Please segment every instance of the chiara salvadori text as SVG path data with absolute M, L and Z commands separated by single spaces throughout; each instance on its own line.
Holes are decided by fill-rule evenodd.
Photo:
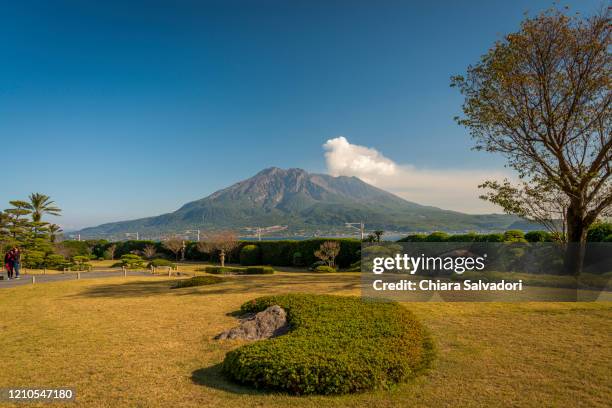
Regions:
M 497 282 L 487 282 L 479 280 L 477 281 L 465 280 L 461 282 L 453 282 L 437 280 L 422 280 L 418 281 L 402 280 L 391 282 L 386 282 L 382 280 L 374 280 L 372 283 L 374 290 L 379 291 L 467 291 L 522 291 L 522 280 L 515 282 L 508 282 L 504 280 Z

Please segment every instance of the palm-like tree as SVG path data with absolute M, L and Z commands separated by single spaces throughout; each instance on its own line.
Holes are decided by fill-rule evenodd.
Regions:
M 56 239 L 58 233 L 62 232 L 62 230 L 60 226 L 56 224 L 51 224 L 48 226 L 49 238 L 52 243 L 55 243 Z
M 31 211 L 32 219 L 33 222 L 40 222 L 42 218 L 43 214 L 47 214 L 57 216 L 59 216 L 61 212 L 60 208 L 56 206 L 54 201 L 52 201 L 50 197 L 44 194 L 38 193 L 32 193 L 29 197 L 30 202 L 28 203 L 28 207 Z

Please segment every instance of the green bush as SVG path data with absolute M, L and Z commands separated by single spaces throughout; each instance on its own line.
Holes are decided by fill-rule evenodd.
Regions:
M 319 265 L 321 266 L 317 266 L 314 270 L 314 272 L 325 273 L 333 273 L 337 271 L 334 268 L 327 265 Z
M 57 254 L 48 254 L 45 260 L 45 266 L 52 269 L 63 270 L 63 268 L 69 266 L 69 262 L 64 258 L 64 256 Z
M 72 259 L 72 265 L 68 266 L 71 271 L 84 271 L 88 270 L 92 267 L 90 266 L 92 265 L 87 262 L 91 259 L 90 258 L 89 256 L 82 256 L 78 255 L 80 256 L 73 256 Z
M 256 267 L 250 267 L 246 268 L 245 273 L 250 275 L 253 274 L 273 274 L 275 270 L 271 267 L 265 266 L 258 266 Z
M 232 380 L 260 388 L 283 391 L 293 394 L 344 394 L 376 389 L 387 389 L 416 375 L 429 365 L 434 355 L 432 342 L 425 329 L 410 311 L 394 302 L 376 302 L 354 297 L 323 295 L 291 294 L 287 295 L 262 297 L 246 303 L 240 308 L 243 313 L 252 313 L 261 311 L 272 305 L 278 305 L 286 309 L 290 332 L 285 335 L 245 345 L 228 353 L 223 363 L 223 370 Z
M 171 287 L 172 289 L 179 288 L 199 286 L 210 285 L 220 283 L 226 281 L 226 279 L 220 277 L 214 276 L 198 276 L 187 279 L 178 280 L 173 283 Z
M 303 257 L 303 254 L 300 252 L 298 251 L 294 253 L 293 256 L 292 262 L 293 266 L 303 266 L 305 265 Z
M 525 238 L 525 235 L 523 231 L 517 230 L 509 230 L 504 233 L 503 238 L 504 236 L 504 242 L 527 242 Z
M 592 225 L 589 229 L 587 233 L 587 241 L 592 242 L 610 242 L 609 238 L 612 234 L 612 223 L 599 222 Z
M 450 236 L 450 235 L 444 232 L 441 232 L 437 231 L 439 232 L 434 232 L 428 235 L 426 239 L 427 242 L 447 242 Z
M 113 265 L 113 267 L 119 266 L 124 267 L 131 269 L 143 268 L 146 266 L 144 260 L 140 256 L 133 254 L 126 254 L 122 255 L 119 262 Z
M 44 267 L 45 261 L 45 254 L 43 251 L 29 250 L 23 253 L 21 261 L 22 265 L 27 268 L 39 268 Z
M 156 267 L 166 267 L 175 268 L 176 266 L 174 263 L 166 259 L 161 258 L 157 258 L 150 261 L 147 266 L 149 269 L 151 266 Z
M 524 235 L 524 238 L 529 242 L 548 242 L 552 241 L 551 234 L 545 231 L 530 231 Z
M 211 274 L 223 274 L 240 273 L 244 273 L 245 269 L 246 268 L 232 267 L 211 266 L 207 266 L 202 270 L 205 272 Z
M 250 244 L 251 245 L 246 245 L 241 248 L 240 253 L 240 264 L 245 266 L 249 266 L 256 265 L 260 264 L 260 250 L 258 246 Z

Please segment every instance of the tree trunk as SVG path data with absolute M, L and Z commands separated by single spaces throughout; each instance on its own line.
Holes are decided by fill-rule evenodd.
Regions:
M 564 268 L 567 274 L 578 275 L 582 272 L 586 246 L 586 239 L 588 226 L 585 222 L 585 216 L 581 206 L 571 203 L 567 210 L 567 244 L 564 262 Z

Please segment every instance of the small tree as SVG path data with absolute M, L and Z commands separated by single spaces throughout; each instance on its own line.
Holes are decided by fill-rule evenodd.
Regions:
M 48 227 L 49 238 L 51 243 L 55 243 L 57 238 L 57 235 L 62 232 L 62 230 L 60 226 L 56 224 L 50 224 Z
M 116 244 L 112 244 L 106 249 L 105 253 L 105 257 L 109 258 L 110 260 L 114 260 L 115 255 L 117 247 Z
M 174 236 L 176 237 L 171 237 L 165 241 L 164 240 L 163 246 L 167 249 L 171 251 L 175 256 L 175 260 L 178 261 L 178 258 L 180 253 L 183 248 L 183 241 L 181 238 Z
M 322 243 L 319 249 L 313 253 L 315 256 L 332 268 L 335 267 L 335 259 L 340 251 L 340 243 L 333 241 L 327 241 Z
M 236 234 L 231 231 L 220 231 L 210 236 L 207 240 L 198 242 L 197 246 L 200 252 L 207 253 L 218 252 L 220 263 L 223 268 L 225 265 L 226 256 L 229 260 L 230 253 L 239 246 Z
M 74 264 L 74 270 L 80 271 L 88 269 L 90 266 L 88 262 L 90 260 L 88 256 L 82 256 L 79 255 L 72 257 L 72 261 Z
M 153 258 L 154 258 L 157 253 L 157 251 L 154 245 L 153 245 L 150 244 L 145 246 L 142 252 L 144 257 L 149 260 Z
M 372 233 L 375 235 L 376 239 L 377 242 L 381 242 L 381 239 L 384 234 L 384 231 L 382 230 L 376 230 Z

